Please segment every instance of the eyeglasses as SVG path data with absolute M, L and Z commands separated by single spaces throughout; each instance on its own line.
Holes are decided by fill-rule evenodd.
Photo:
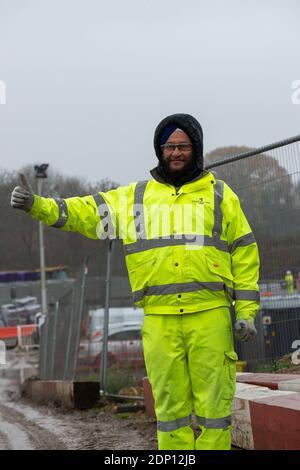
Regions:
M 173 143 L 168 143 L 161 146 L 161 147 L 164 152 L 170 154 L 174 152 L 177 147 L 179 151 L 184 153 L 189 152 L 192 148 L 192 144 L 188 143 L 181 143 L 177 144 Z

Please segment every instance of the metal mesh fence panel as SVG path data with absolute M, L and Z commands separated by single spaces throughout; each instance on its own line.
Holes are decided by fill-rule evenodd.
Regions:
M 49 310 L 46 318 L 40 330 L 40 346 L 39 369 L 39 376 L 41 379 L 74 380 L 76 373 L 77 361 L 81 328 L 86 270 L 86 259 L 81 268 L 79 269 L 72 289 L 55 303 Z
M 256 340 L 251 344 L 234 343 L 240 359 L 247 361 L 249 371 L 261 367 L 265 363 L 274 363 L 283 356 L 293 352 L 292 346 L 293 341 L 300 338 L 299 324 L 300 320 L 300 137 L 293 142 L 270 150 L 266 153 L 257 153 L 230 163 L 224 157 L 223 164 L 217 167 L 215 171 L 217 178 L 222 179 L 236 192 L 258 243 L 261 261 L 260 281 L 261 303 L 261 309 L 256 319 L 256 325 L 258 332 Z M 291 271 L 293 278 L 293 285 L 290 289 L 285 278 L 287 271 Z M 214 162 L 209 162 L 212 167 Z
M 72 323 L 73 309 L 72 311 L 73 303 L 73 298 L 74 292 L 72 291 L 59 300 L 59 307 L 57 312 L 58 318 L 56 323 L 57 327 L 56 332 L 56 340 L 55 355 L 53 360 L 54 364 L 54 374 L 52 378 L 59 380 L 65 379 L 68 373 L 69 364 L 70 358 L 70 352 L 72 332 Z M 74 286 L 75 289 L 75 283 Z
M 284 291 L 284 275 L 287 269 L 291 269 L 296 277 L 300 268 L 300 150 L 300 142 L 295 142 L 286 146 L 273 149 L 266 154 L 259 154 L 230 163 L 226 163 L 226 157 L 223 165 L 217 167 L 215 171 L 218 178 L 223 179 L 238 195 L 243 209 L 258 242 L 261 260 L 261 283 L 264 292 L 269 286 L 273 294 Z
M 134 307 L 130 286 L 126 270 L 124 254 L 120 241 L 115 241 L 114 251 L 111 260 L 111 267 L 112 275 L 110 281 L 108 334 L 107 349 L 107 368 L 106 372 L 107 388 L 106 393 L 117 394 L 121 391 L 129 393 L 141 393 L 142 379 L 145 375 L 145 369 L 141 337 L 141 327 L 143 319 L 143 311 Z M 99 250 L 89 256 L 88 274 L 86 280 L 86 285 L 76 373 L 76 378 L 80 380 L 99 380 L 101 373 L 101 356 L 103 344 L 103 334 L 107 280 L 107 260 L 102 257 Z M 126 274 L 122 276 L 117 274 L 121 272 Z

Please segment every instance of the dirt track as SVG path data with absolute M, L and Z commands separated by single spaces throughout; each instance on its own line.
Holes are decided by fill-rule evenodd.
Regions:
M 150 419 L 142 412 L 119 415 L 113 413 L 110 405 L 103 408 L 96 408 L 86 411 L 67 411 L 60 408 L 34 405 L 27 400 L 20 397 L 19 388 L 20 374 L 22 374 L 18 368 L 18 359 L 24 362 L 23 358 L 18 358 L 15 353 L 9 353 L 6 369 L 0 369 L 0 450 L 9 449 L 15 450 L 36 449 L 92 449 L 115 450 L 137 449 L 152 450 L 157 449 L 156 438 L 156 426 L 154 420 Z

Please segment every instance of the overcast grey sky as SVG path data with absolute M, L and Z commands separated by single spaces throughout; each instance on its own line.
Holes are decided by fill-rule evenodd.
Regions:
M 201 122 L 204 132 L 204 147 L 206 152 L 221 146 L 236 145 L 259 146 L 300 133 L 300 105 L 292 102 L 292 83 L 300 78 L 300 2 L 296 0 L 208 0 L 109 0 L 0 0 L 0 79 L 6 84 L 6 104 L 0 104 L 0 167 L 15 170 L 26 164 L 47 162 L 54 168 L 68 175 L 81 176 L 94 181 L 107 177 L 122 184 L 150 177 L 148 171 L 157 163 L 153 148 L 153 133 L 158 122 L 168 114 L 184 112 L 194 115 Z

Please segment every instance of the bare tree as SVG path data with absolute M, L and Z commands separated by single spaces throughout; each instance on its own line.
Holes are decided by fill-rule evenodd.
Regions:
M 300 232 L 299 201 L 297 196 L 298 188 L 292 180 L 292 163 L 289 159 L 288 149 L 285 158 L 280 158 L 286 150 L 282 149 L 277 157 L 266 154 L 261 154 L 216 167 L 216 176 L 226 181 L 239 196 L 242 207 L 246 214 L 259 245 L 261 260 L 261 271 L 263 277 L 281 277 L 287 268 L 298 270 L 300 266 L 300 253 L 299 248 Z M 205 155 L 206 164 L 221 160 L 238 153 L 254 150 L 249 148 L 232 146 L 219 148 Z M 281 162 L 285 162 L 285 167 Z
M 23 212 L 14 210 L 10 206 L 10 195 L 13 188 L 20 183 L 18 179 L 18 173 L 0 169 L 0 196 L 1 200 L 0 211 L 1 228 L 0 233 L 0 270 L 31 270 L 39 267 L 38 223 Z M 67 265 L 74 274 L 85 255 L 97 249 L 101 243 L 97 240 L 89 240 L 77 233 L 66 233 L 55 228 L 45 227 L 45 246 L 46 262 L 48 266 L 61 264 Z M 77 178 L 64 176 L 58 172 L 51 170 L 43 186 L 43 194 L 47 197 L 63 197 L 82 196 L 108 190 L 118 187 L 118 184 L 107 179 L 101 180 L 96 184 Z M 25 173 L 34 190 L 36 187 L 36 182 L 32 165 L 20 168 L 20 172 Z

